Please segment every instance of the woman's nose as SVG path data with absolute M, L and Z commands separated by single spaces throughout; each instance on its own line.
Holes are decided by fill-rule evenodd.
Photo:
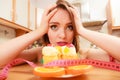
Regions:
M 59 33 L 58 37 L 59 35 L 59 39 L 60 38 L 64 39 L 66 37 L 65 30 L 61 30 Z

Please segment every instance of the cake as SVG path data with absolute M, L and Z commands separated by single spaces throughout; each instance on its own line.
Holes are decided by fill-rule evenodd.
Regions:
M 60 58 L 60 51 L 55 48 L 56 47 L 50 46 L 45 46 L 45 48 L 44 46 L 42 50 L 43 58 L 43 63 L 45 64 L 52 61 L 57 60 L 61 59 Z
M 78 58 L 75 47 L 72 45 L 65 45 L 67 46 L 62 46 L 62 59 L 77 59 Z
M 76 50 L 74 46 L 70 44 L 71 45 L 59 46 L 47 46 L 43 47 L 42 51 L 43 57 L 43 64 L 45 64 L 52 61 L 56 60 L 65 59 L 77 59 L 78 57 L 76 53 Z

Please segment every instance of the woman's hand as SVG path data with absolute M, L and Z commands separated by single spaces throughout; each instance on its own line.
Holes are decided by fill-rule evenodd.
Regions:
M 84 29 L 83 24 L 82 26 L 82 22 L 80 18 L 80 15 L 77 9 L 73 6 L 74 7 L 70 7 L 70 9 L 73 15 L 75 23 L 77 34 L 79 34 L 80 35 L 82 30 Z
M 40 31 L 41 32 L 42 32 L 44 36 L 45 32 L 46 34 L 48 30 L 48 25 L 49 21 L 51 18 L 56 12 L 57 11 L 56 4 L 55 4 L 53 5 L 52 5 L 45 9 L 44 13 L 43 13 L 40 25 L 40 29 L 39 27 Z

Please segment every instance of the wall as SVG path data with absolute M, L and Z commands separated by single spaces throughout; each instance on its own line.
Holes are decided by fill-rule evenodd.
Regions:
M 80 3 L 80 8 L 81 6 L 80 10 L 81 9 L 80 11 L 82 19 L 83 22 L 88 21 L 102 20 L 105 20 L 106 18 L 106 7 L 108 0 L 86 0 L 86 2 L 82 3 Z
M 111 7 L 113 20 L 113 25 L 116 26 L 120 26 L 120 0 L 111 0 Z
M 7 26 L 0 25 L 0 44 L 11 39 L 15 37 L 16 34 L 14 29 L 6 27 Z

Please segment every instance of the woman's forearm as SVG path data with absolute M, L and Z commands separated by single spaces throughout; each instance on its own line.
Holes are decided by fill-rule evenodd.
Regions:
M 20 53 L 29 45 L 33 43 L 33 42 L 41 37 L 44 33 L 42 31 L 36 30 L 34 31 L 33 31 L 24 35 L 18 37 L 8 41 L 7 42 L 0 45 L 0 65 L 4 64 L 12 60 L 13 59 Z
M 33 47 L 35 48 L 27 49 L 25 50 L 20 53 L 17 57 L 18 58 L 22 58 L 30 61 L 34 61 L 38 59 L 38 55 L 41 56 L 42 56 L 42 50 L 41 52 L 42 48 L 43 47 Z
M 120 54 L 119 56 L 120 48 L 120 38 L 110 35 L 106 34 L 93 31 L 87 30 L 88 29 L 84 29 L 80 31 L 80 35 L 93 43 L 99 47 L 103 49 L 109 53 L 111 55 L 117 59 L 120 60 Z

